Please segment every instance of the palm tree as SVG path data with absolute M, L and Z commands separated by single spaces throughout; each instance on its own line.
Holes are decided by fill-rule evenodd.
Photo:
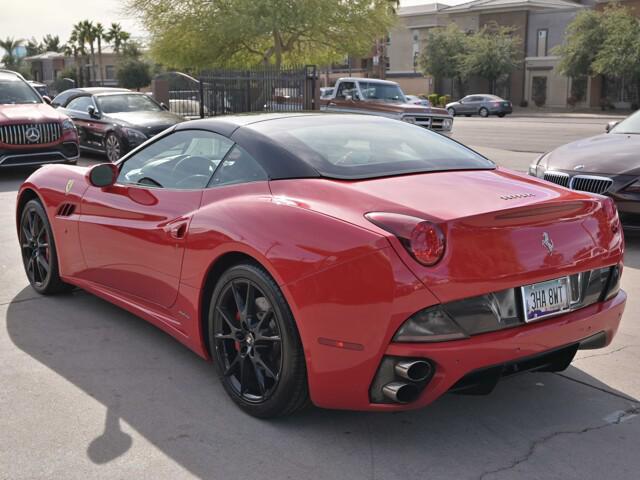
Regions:
M 95 48 L 96 35 L 94 23 L 88 20 L 85 20 L 81 22 L 84 34 L 84 38 L 85 42 L 89 45 L 90 61 L 91 61 L 89 72 L 89 82 L 96 81 L 95 63 L 96 65 Z
M 104 83 L 103 80 L 103 73 L 102 50 L 102 41 L 105 37 L 105 31 L 103 25 L 99 22 L 97 22 L 94 28 L 94 32 L 96 36 L 98 52 L 98 60 L 99 74 L 100 84 L 102 87 Z
M 19 61 L 15 54 L 16 49 L 24 44 L 24 40 L 20 39 L 16 39 L 12 37 L 6 37 L 5 40 L 0 40 L 0 48 L 4 49 L 5 53 L 2 58 L 2 62 L 7 68 L 12 68 L 18 65 Z
M 69 40 L 69 44 L 76 47 L 75 48 L 74 56 L 78 70 L 78 80 L 79 86 L 84 86 L 84 66 L 86 54 L 86 40 L 83 23 L 79 22 L 73 26 L 72 34 Z
M 37 55 L 41 53 L 44 53 L 44 46 L 43 44 L 38 42 L 35 37 L 33 37 L 29 40 L 28 40 L 25 46 L 27 51 L 27 56 L 32 56 Z
M 43 38 L 42 43 L 45 51 L 54 52 L 60 52 L 63 50 L 63 46 L 60 44 L 60 40 L 59 36 L 47 34 Z
M 110 29 L 106 33 L 104 38 L 108 42 L 113 46 L 113 49 L 116 54 L 119 53 L 122 47 L 130 38 L 130 34 L 127 32 L 122 30 L 120 23 L 112 23 Z

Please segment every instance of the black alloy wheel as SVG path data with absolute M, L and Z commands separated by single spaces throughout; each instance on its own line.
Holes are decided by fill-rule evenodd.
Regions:
M 30 200 L 22 210 L 19 233 L 19 238 L 24 266 L 29 282 L 38 293 L 46 294 L 57 293 L 69 289 L 69 285 L 65 284 L 59 277 L 57 254 L 51 228 L 44 209 L 38 200 Z
M 253 265 L 244 264 L 233 267 L 223 274 L 215 289 L 209 311 L 209 338 L 213 356 L 225 390 L 241 408 L 252 415 L 263 418 L 291 414 L 306 404 L 308 396 L 304 357 L 293 318 L 282 294 L 275 283 L 265 271 Z

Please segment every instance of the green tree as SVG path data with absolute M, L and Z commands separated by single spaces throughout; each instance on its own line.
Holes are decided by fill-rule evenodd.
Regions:
M 456 80 L 461 90 L 463 85 L 464 77 L 462 66 L 468 42 L 468 36 L 453 23 L 444 28 L 433 29 L 429 31 L 426 41 L 425 48 L 420 56 L 419 63 L 422 70 L 435 78 L 450 78 Z
M 74 25 L 68 44 L 75 48 L 74 55 L 78 72 L 78 78 L 79 86 L 85 86 L 85 75 L 84 66 L 87 62 L 86 55 L 87 57 L 86 42 L 86 29 L 83 22 L 79 22 Z
M 63 46 L 61 45 L 59 36 L 47 34 L 43 38 L 42 42 L 44 51 L 57 52 L 63 52 Z
M 16 57 L 15 52 L 16 49 L 24 44 L 24 40 L 20 39 L 16 39 L 12 37 L 6 37 L 4 40 L 0 40 L 0 46 L 5 52 L 2 58 L 2 62 L 6 68 L 15 68 L 19 63 L 19 59 Z
M 141 60 L 133 58 L 128 58 L 121 62 L 118 67 L 117 74 L 118 82 L 121 87 L 140 90 L 140 88 L 148 86 L 151 82 L 150 68 L 148 64 Z
M 577 78 L 586 75 L 592 75 L 595 73 L 593 69 L 593 63 L 596 57 L 597 53 L 605 38 L 606 32 L 603 28 L 601 14 L 594 10 L 582 10 L 568 26 L 565 42 L 554 49 L 554 53 L 560 56 L 561 58 L 558 68 L 560 72 L 568 77 Z
M 30 38 L 25 45 L 27 56 L 32 56 L 40 54 L 45 52 L 44 45 L 38 42 L 35 37 Z
M 100 22 L 97 22 L 94 27 L 94 31 L 96 38 L 97 43 L 98 61 L 99 76 L 99 80 L 101 87 L 103 84 L 103 72 L 102 49 L 102 42 L 105 38 L 105 30 L 103 26 Z
M 112 23 L 108 31 L 105 32 L 104 39 L 110 44 L 111 44 L 115 53 L 119 53 L 121 49 L 130 39 L 130 34 L 122 29 L 121 25 L 118 23 Z
M 284 63 L 322 63 L 337 60 L 347 54 L 360 55 L 369 53 L 376 40 L 385 36 L 395 19 L 394 2 L 386 0 L 300 0 L 293 2 L 289 0 L 191 0 L 187 2 L 180 0 L 126 0 L 130 12 L 141 16 L 144 25 L 151 34 L 151 52 L 156 61 L 177 68 L 201 68 L 215 66 L 249 66 L 262 63 L 280 66 Z
M 599 74 L 625 79 L 636 78 L 640 76 L 640 24 L 638 20 L 628 8 L 615 6 L 606 8 L 601 18 L 602 31 L 606 32 L 603 40 L 600 44 L 592 64 L 593 71 Z
M 485 26 L 467 40 L 467 52 L 462 56 L 461 65 L 462 77 L 469 77 L 475 75 L 487 79 L 490 83 L 491 93 L 495 92 L 496 81 L 518 69 L 522 61 L 521 40 L 519 36 L 514 35 L 515 29 L 511 27 L 499 26 L 494 24 Z

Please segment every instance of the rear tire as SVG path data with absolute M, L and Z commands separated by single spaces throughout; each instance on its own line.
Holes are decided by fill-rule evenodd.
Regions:
M 290 415 L 309 404 L 305 358 L 296 325 L 286 300 L 275 282 L 266 271 L 256 265 L 244 263 L 232 267 L 222 274 L 213 292 L 208 313 L 208 330 L 210 351 L 223 386 L 229 396 L 246 413 L 259 418 L 269 418 Z
M 496 115 L 500 118 L 506 117 L 505 116 L 506 114 L 502 112 L 500 113 L 499 113 Z
M 50 224 L 45 210 L 38 200 L 34 199 L 26 203 L 21 213 L 19 237 L 24 268 L 30 283 L 36 292 L 45 295 L 53 294 L 71 290 L 73 287 L 63 282 L 59 275 L 59 267 L 56 248 Z
M 483 107 L 481 107 L 478 112 L 481 117 L 486 118 L 489 116 L 489 112 L 487 108 Z

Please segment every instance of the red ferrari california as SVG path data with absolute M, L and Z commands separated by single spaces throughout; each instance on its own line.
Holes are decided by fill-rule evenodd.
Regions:
M 181 123 L 140 146 L 116 163 L 89 167 L 53 165 L 39 169 L 21 187 L 17 204 L 17 229 L 26 273 L 34 290 L 46 295 L 80 287 L 144 318 L 214 363 L 227 394 L 245 411 L 260 418 L 291 414 L 310 402 L 324 408 L 390 411 L 423 407 L 447 392 L 489 393 L 501 378 L 525 371 L 560 371 L 569 365 L 578 349 L 602 348 L 612 341 L 624 310 L 626 295 L 620 288 L 624 243 L 616 208 L 610 198 L 572 191 L 539 179 L 501 169 L 487 159 L 448 138 L 413 125 L 379 117 L 336 114 L 269 114 L 225 117 Z

